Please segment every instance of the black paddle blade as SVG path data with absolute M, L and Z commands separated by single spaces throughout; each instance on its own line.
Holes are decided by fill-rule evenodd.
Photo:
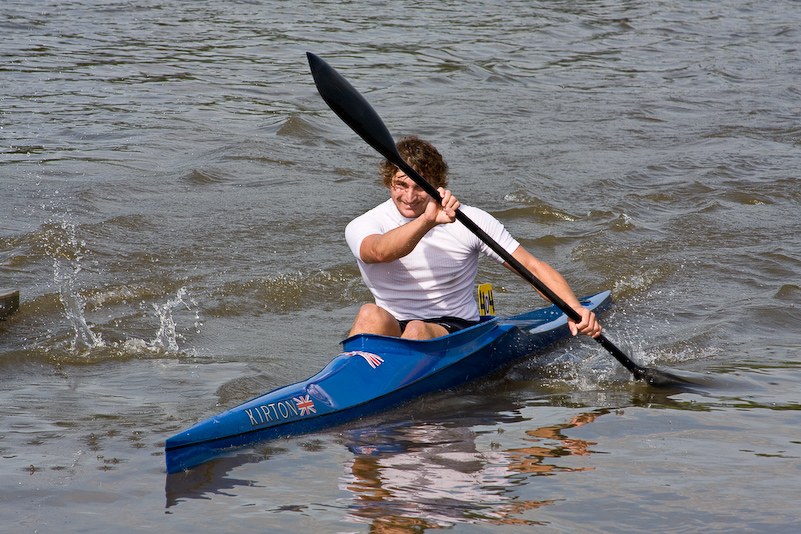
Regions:
M 664 389 L 673 389 L 685 391 L 690 390 L 694 390 L 702 387 L 706 384 L 692 381 L 674 374 L 652 368 L 645 368 L 643 376 L 640 378 L 652 385 Z
M 622 365 L 631 372 L 635 379 L 644 381 L 656 387 L 667 389 L 676 389 L 681 390 L 694 389 L 702 385 L 700 384 L 671 373 L 652 368 L 644 367 L 636 363 L 624 352 L 614 344 L 603 334 L 594 339 L 600 344 Z
M 632 373 L 635 379 L 643 381 L 655 387 L 672 390 L 681 391 L 696 391 L 706 386 L 705 382 L 701 380 L 694 380 L 687 378 L 668 372 L 653 368 L 644 367 L 640 367 Z
M 307 56 L 313 78 L 319 92 L 323 99 L 334 112 L 363 139 L 382 155 L 392 162 L 397 164 L 398 160 L 402 161 L 392 136 L 380 117 L 366 100 L 351 84 L 326 62 L 314 54 L 307 51 Z

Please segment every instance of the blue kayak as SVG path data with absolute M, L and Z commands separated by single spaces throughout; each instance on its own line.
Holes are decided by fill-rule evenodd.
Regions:
M 318 373 L 305 381 L 279 388 L 212 417 L 168 439 L 165 444 L 167 473 L 174 473 L 190 468 L 234 449 L 264 440 L 310 433 L 341 424 L 396 406 L 427 393 L 448 389 L 485 376 L 512 362 L 528 356 L 569 335 L 566 316 L 555 305 L 522 314 L 503 318 L 484 316 L 479 324 L 440 338 L 422 341 L 413 341 L 379 335 L 359 334 L 342 341 L 343 351 Z M 582 305 L 599 313 L 611 304 L 610 292 L 606 291 L 581 299 Z

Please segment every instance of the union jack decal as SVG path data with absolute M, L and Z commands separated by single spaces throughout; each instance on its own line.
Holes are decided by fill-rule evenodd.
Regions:
M 314 406 L 314 402 L 311 400 L 309 394 L 293 398 L 293 401 L 295 401 L 298 409 L 299 409 L 299 415 L 302 416 L 311 415 L 311 413 L 316 413 L 316 410 Z
M 345 355 L 353 356 L 356 355 L 363 357 L 374 370 L 385 361 L 381 357 L 372 353 L 360 351 L 354 351 L 352 352 L 342 353 Z

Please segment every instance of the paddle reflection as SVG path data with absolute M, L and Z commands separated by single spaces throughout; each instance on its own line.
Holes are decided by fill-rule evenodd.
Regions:
M 495 524 L 537 524 L 539 522 L 519 517 L 527 510 L 553 504 L 552 500 L 522 500 L 515 488 L 531 475 L 551 475 L 557 472 L 577 472 L 593 469 L 565 467 L 553 463 L 553 459 L 573 455 L 588 456 L 594 443 L 566 437 L 562 431 L 590 423 L 606 411 L 579 414 L 566 424 L 539 428 L 524 432 L 531 446 L 501 450 L 501 446 L 493 441 L 489 451 L 478 449 L 476 443 L 477 434 L 469 428 L 430 424 L 385 429 L 352 431 L 347 434 L 354 457 L 342 479 L 341 488 L 353 492 L 354 500 L 348 511 L 350 521 L 371 523 L 371 532 L 384 533 L 419 532 L 428 528 L 442 528 L 461 522 L 489 522 Z

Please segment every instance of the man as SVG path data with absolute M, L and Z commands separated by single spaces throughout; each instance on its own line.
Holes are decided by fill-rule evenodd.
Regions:
M 349 335 L 369 333 L 415 339 L 436 338 L 475 324 L 479 318 L 473 292 L 480 252 L 500 262 L 504 260 L 454 218 L 460 202 L 446 188 L 448 167 L 440 154 L 430 143 L 411 135 L 397 142 L 398 151 L 405 161 L 439 190 L 443 202 L 436 202 L 407 176 L 387 160 L 381 166 L 383 182 L 390 192 L 390 199 L 352 221 L 346 228 L 346 240 L 357 261 L 364 280 L 376 302 L 362 305 Z M 572 334 L 583 333 L 594 337 L 600 334 L 601 328 L 592 312 L 582 307 L 565 280 L 558 272 L 526 251 L 493 216 L 477 208 L 461 205 L 461 210 L 569 305 L 581 314 L 581 322 L 568 321 Z

